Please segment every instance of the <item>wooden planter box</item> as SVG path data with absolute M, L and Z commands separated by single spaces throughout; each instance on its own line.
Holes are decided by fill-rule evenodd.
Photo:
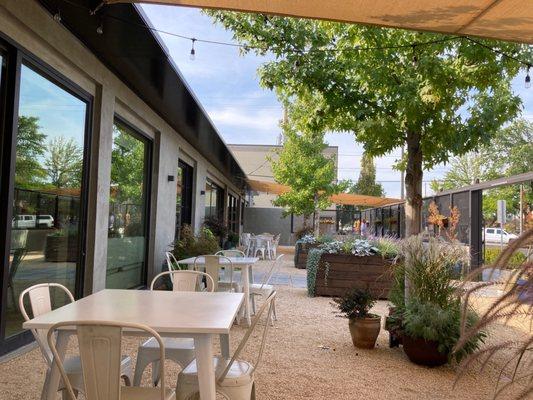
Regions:
M 294 261 L 295 267 L 299 269 L 306 269 L 306 268 L 308 253 L 312 248 L 316 248 L 318 246 L 317 244 L 297 243 L 295 246 L 295 250 Z
M 389 293 L 392 286 L 393 278 L 392 265 L 391 261 L 384 259 L 380 256 L 370 256 L 360 257 L 352 255 L 336 254 L 323 254 L 320 261 L 316 277 L 315 292 L 315 296 L 342 296 L 349 290 L 353 288 L 369 289 L 373 296 L 380 299 L 388 299 Z

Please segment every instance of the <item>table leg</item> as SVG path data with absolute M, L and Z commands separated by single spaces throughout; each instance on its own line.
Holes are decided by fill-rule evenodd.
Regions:
M 221 352 L 222 356 L 227 359 L 230 359 L 230 344 L 229 335 L 227 334 L 220 334 L 220 338 Z
M 57 397 L 57 393 L 59 385 L 60 379 L 60 373 L 56 363 L 54 361 L 51 366 L 48 370 L 44 385 L 41 398 L 44 400 L 55 400 Z M 68 340 L 70 334 L 66 331 L 59 331 L 57 335 L 56 344 L 56 348 L 59 355 L 62 361 L 64 361 L 67 348 Z
M 244 303 L 245 315 L 246 321 L 249 327 L 251 325 L 251 321 L 250 300 L 250 287 L 249 266 L 247 266 L 242 269 L 242 280 L 244 288 Z
M 201 400 L 216 400 L 216 390 L 215 373 L 213 361 L 212 334 L 205 334 L 194 337 L 195 344 L 195 348 L 198 376 L 200 396 Z

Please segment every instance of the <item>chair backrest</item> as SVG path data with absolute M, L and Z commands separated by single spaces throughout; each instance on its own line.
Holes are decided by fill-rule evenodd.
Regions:
M 233 265 L 231 261 L 228 257 L 216 255 L 203 255 L 195 258 L 194 263 L 194 270 L 198 270 L 199 263 L 200 259 L 204 258 L 205 272 L 213 278 L 214 286 L 214 291 L 218 291 L 218 285 L 220 276 L 219 271 L 220 267 L 223 266 L 230 269 L 230 285 L 233 284 Z M 221 261 L 226 260 L 226 263 L 222 264 Z
M 232 250 L 221 250 L 214 254 L 217 255 L 224 256 L 226 257 L 243 258 L 245 257 L 245 253 L 240 250 L 234 249 L 230 249 Z
M 251 234 L 249 233 L 242 233 L 240 237 L 240 245 L 246 248 L 247 247 L 249 246 L 250 242 Z
M 31 319 L 25 307 L 24 302 L 26 295 L 28 295 L 30 302 L 31 311 L 34 318 L 38 316 L 52 311 L 52 305 L 50 289 L 55 288 L 61 289 L 71 302 L 75 301 L 73 296 L 69 289 L 62 285 L 57 283 L 40 283 L 32 286 L 24 290 L 19 296 L 19 308 L 26 322 Z M 48 365 L 51 365 L 52 359 L 50 349 L 48 346 L 46 338 L 46 331 L 42 329 L 31 329 L 32 332 Z
M 71 383 L 55 346 L 54 334 L 58 329 L 66 327 L 76 327 L 85 388 L 85 397 L 89 400 L 120 400 L 122 345 L 122 334 L 124 328 L 142 332 L 156 339 L 159 345 L 160 357 L 160 387 L 152 390 L 159 390 L 161 394 L 161 400 L 165 400 L 166 385 L 165 380 L 165 349 L 164 344 L 159 334 L 148 326 L 137 324 L 108 321 L 64 321 L 51 326 L 47 336 L 48 344 L 52 352 L 54 361 L 57 365 L 71 400 L 77 400 Z
M 273 291 L 265 300 L 261 307 L 258 311 L 251 325 L 242 339 L 228 364 L 221 374 L 216 378 L 219 382 L 223 381 L 230 369 L 232 365 L 238 358 L 240 354 L 246 345 L 250 337 L 254 331 L 262 315 L 267 311 L 259 352 L 256 357 L 256 361 L 252 365 L 252 373 L 256 370 L 262 356 L 266 342 L 266 338 L 272 316 L 272 304 L 276 295 L 276 291 Z
M 174 271 L 166 271 L 162 272 L 155 277 L 153 279 L 150 286 L 150 290 L 154 290 L 154 286 L 156 281 L 163 276 L 170 275 L 172 284 L 173 291 L 190 292 L 198 291 L 200 287 L 201 279 L 205 277 L 207 285 L 207 292 L 213 292 L 215 285 L 211 276 L 205 273 L 199 271 L 179 270 Z
M 261 288 L 262 288 L 269 283 L 273 276 L 275 272 L 281 265 L 284 254 L 280 254 L 274 261 L 271 262 L 270 268 L 263 276 L 263 278 L 261 282 Z

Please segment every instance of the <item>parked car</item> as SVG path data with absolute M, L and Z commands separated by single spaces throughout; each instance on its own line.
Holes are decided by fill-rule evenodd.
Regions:
M 483 234 L 483 238 L 485 242 L 496 243 L 500 243 L 503 237 L 503 243 L 508 243 L 512 240 L 516 239 L 518 236 L 501 229 L 502 228 L 485 228 Z M 503 236 L 502 234 L 503 230 Z
M 54 218 L 50 215 L 38 215 L 40 216 L 32 215 L 16 215 L 12 221 L 12 228 L 36 228 L 41 227 L 52 228 L 54 225 Z

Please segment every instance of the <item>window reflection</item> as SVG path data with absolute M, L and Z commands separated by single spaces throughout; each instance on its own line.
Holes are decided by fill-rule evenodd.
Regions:
M 22 290 L 37 283 L 50 282 L 61 283 L 74 293 L 77 272 L 80 262 L 81 202 L 87 104 L 28 67 L 23 65 L 21 71 L 19 111 L 15 166 L 15 177 L 8 285 L 8 301 L 6 311 L 6 326 L 5 337 L 21 332 L 22 317 L 18 310 L 18 296 Z M 52 300 L 55 306 L 62 305 L 66 299 L 62 293 Z
M 224 190 L 208 178 L 206 179 L 205 202 L 205 218 L 212 218 L 221 220 L 223 217 Z
M 144 276 L 146 256 L 147 198 L 146 194 L 148 178 L 149 158 L 149 142 L 130 128 L 116 120 L 113 129 L 113 143 L 112 154 L 108 236 L 107 263 L 107 273 L 106 288 L 134 288 L 144 284 Z

